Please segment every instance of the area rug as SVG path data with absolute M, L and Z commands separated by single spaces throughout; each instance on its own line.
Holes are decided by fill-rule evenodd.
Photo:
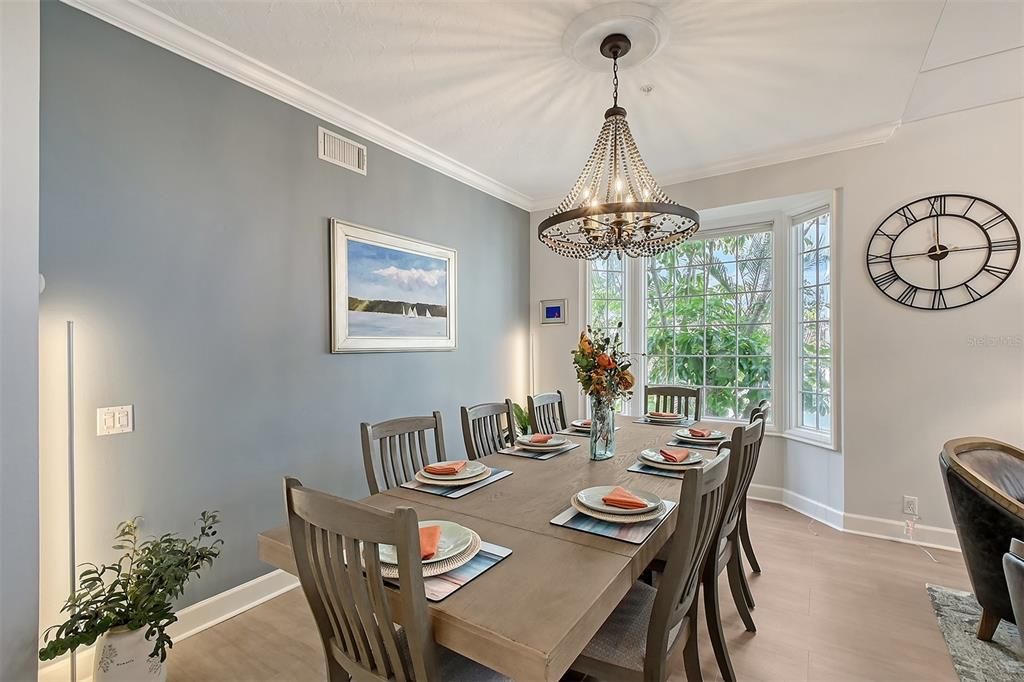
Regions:
M 981 608 L 971 593 L 928 584 L 927 588 L 940 628 L 948 647 L 956 670 L 962 682 L 976 682 L 1017 681 L 1024 680 L 1024 658 L 1016 626 L 1005 621 L 1001 622 L 991 642 L 983 642 L 976 638 L 976 629 L 981 613 Z

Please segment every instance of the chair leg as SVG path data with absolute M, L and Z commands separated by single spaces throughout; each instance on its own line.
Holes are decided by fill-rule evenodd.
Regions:
M 713 558 L 708 561 L 703 579 L 704 599 L 705 612 L 709 636 L 722 677 L 725 682 L 736 682 L 736 676 L 728 653 L 724 631 L 722 625 L 720 606 L 720 596 L 718 586 L 718 569 L 717 561 Z
M 703 682 L 703 680 L 700 664 L 698 646 L 698 629 L 697 624 L 698 610 L 697 605 L 699 600 L 695 597 L 694 601 L 689 614 L 689 629 L 688 638 L 683 649 L 684 669 L 687 682 Z
M 983 608 L 977 631 L 977 639 L 990 642 L 1001 620 L 1001 618 L 990 610 Z
M 743 591 L 744 599 L 749 609 L 752 609 L 756 607 L 743 565 L 742 556 L 737 551 L 737 563 L 739 563 L 739 568 L 740 584 Z
M 747 515 L 746 498 L 744 500 L 739 521 L 739 533 L 744 552 L 752 569 L 757 574 L 762 572 L 753 549 L 749 534 L 747 519 Z
M 744 578 L 740 558 L 738 552 L 734 552 L 727 565 L 729 586 L 737 609 L 747 631 L 752 632 L 756 632 L 756 627 L 753 621 L 749 608 L 746 594 L 744 592 Z

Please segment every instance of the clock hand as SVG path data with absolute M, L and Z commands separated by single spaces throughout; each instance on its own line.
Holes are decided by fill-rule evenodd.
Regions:
M 970 251 L 991 248 L 987 245 L 981 245 L 977 246 L 965 247 L 955 246 L 947 247 L 946 251 Z M 932 252 L 918 252 L 920 253 L 903 254 L 891 257 L 893 260 L 932 255 Z

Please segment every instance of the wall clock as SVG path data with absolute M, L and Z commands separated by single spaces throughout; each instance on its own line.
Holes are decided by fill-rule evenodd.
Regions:
M 932 310 L 950 309 L 970 304 L 990 294 L 1008 279 L 1019 259 L 1021 247 L 1020 235 L 1014 222 L 1005 211 L 984 199 L 962 194 L 943 194 L 918 199 L 896 210 L 880 223 L 869 241 L 866 258 L 869 273 L 876 286 L 886 295 L 900 304 L 919 309 Z

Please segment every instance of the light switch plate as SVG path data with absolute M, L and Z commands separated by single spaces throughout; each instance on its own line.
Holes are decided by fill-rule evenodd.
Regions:
M 103 407 L 97 409 L 97 435 L 101 436 L 132 432 L 134 428 L 134 414 L 133 405 L 123 405 L 125 406 Z

